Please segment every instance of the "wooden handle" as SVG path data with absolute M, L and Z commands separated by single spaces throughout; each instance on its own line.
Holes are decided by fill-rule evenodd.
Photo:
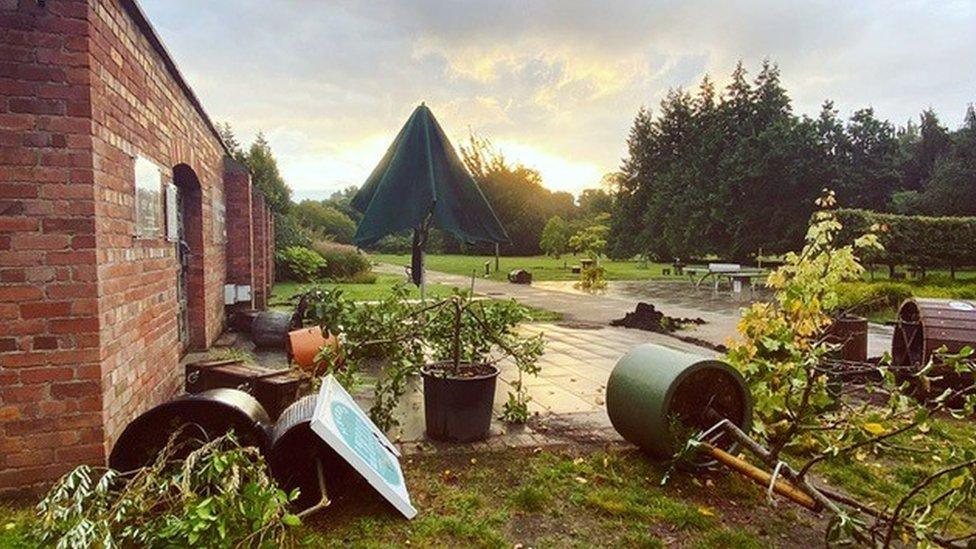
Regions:
M 707 443 L 702 443 L 711 456 L 724 465 L 742 474 L 761 486 L 768 487 L 772 477 L 770 473 L 756 467 L 749 463 Z M 820 511 L 820 505 L 811 497 L 785 480 L 777 479 L 773 487 L 774 492 L 795 502 L 813 511 Z

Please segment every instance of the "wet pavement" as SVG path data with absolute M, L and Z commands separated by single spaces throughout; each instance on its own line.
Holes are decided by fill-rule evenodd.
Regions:
M 618 442 L 622 440 L 611 425 L 605 407 L 605 387 L 611 371 L 621 357 L 637 345 L 652 343 L 707 356 L 714 356 L 714 352 L 656 333 L 605 326 L 556 323 L 531 323 L 520 327 L 528 336 L 543 332 L 547 342 L 546 352 L 540 360 L 541 371 L 538 376 L 526 376 L 523 381 L 531 398 L 528 409 L 533 416 L 526 426 L 507 426 L 497 419 L 519 373 L 512 362 L 501 362 L 495 397 L 491 434 L 488 440 L 471 444 L 449 444 L 426 440 L 424 430 L 422 381 L 418 379 L 413 382 L 396 412 L 401 425 L 390 434 L 404 453 L 466 451 L 507 447 L 548 446 L 581 442 Z

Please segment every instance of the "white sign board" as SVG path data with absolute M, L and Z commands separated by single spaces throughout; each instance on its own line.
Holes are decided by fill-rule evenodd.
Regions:
M 412 519 L 417 513 L 416 509 L 412 506 L 398 459 L 400 455 L 393 445 L 368 417 L 339 383 L 331 375 L 323 379 L 311 425 L 312 430 L 365 478 L 375 489 L 407 518 Z

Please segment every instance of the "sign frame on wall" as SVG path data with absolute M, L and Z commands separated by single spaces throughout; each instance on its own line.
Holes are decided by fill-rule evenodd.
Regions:
M 366 479 L 369 484 L 409 520 L 418 513 L 411 502 L 399 461 L 400 455 L 396 448 L 368 417 L 333 376 L 329 375 L 322 381 L 311 425 L 313 431 Z

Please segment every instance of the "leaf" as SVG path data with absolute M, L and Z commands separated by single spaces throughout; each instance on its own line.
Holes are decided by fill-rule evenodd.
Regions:
M 885 434 L 886 430 L 884 426 L 878 423 L 869 422 L 863 425 L 864 430 L 871 434 L 875 436 L 879 436 Z
M 966 475 L 959 475 L 953 478 L 952 478 L 949 484 L 951 488 L 957 490 L 961 488 L 965 483 L 966 479 Z
M 302 523 L 301 518 L 294 514 L 289 513 L 282 516 L 282 521 L 285 525 L 289 526 L 294 527 L 300 526 Z

